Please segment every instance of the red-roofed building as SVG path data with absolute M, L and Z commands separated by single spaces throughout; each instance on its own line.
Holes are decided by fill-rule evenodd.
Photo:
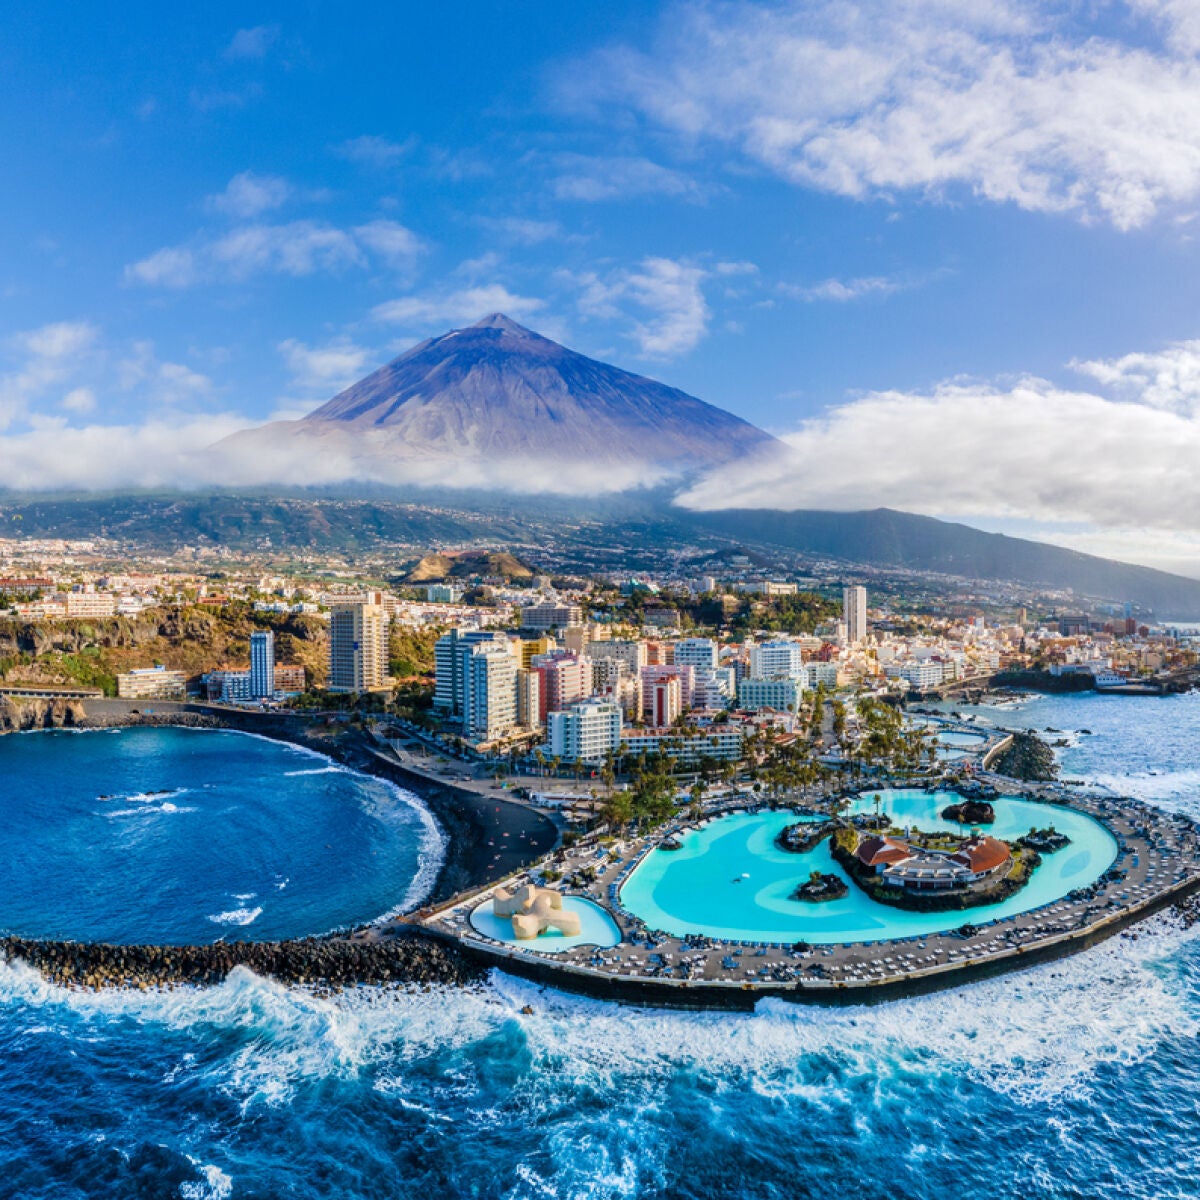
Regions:
M 982 835 L 963 843 L 950 859 L 966 868 L 970 873 L 972 880 L 977 880 L 1007 866 L 1011 860 L 1011 851 L 1006 843 L 992 836 Z
M 907 843 L 881 835 L 865 838 L 859 845 L 854 853 L 862 865 L 880 874 L 889 866 L 910 858 L 913 852 Z

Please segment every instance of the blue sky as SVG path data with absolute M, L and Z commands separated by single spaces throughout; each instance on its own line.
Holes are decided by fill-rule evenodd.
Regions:
M 766 4 L 476 3 L 467 6 L 395 5 L 126 5 L 120 15 L 81 5 L 9 3 L 1 49 L 0 162 L 0 474 L 19 487 L 173 480 L 177 454 L 244 424 L 305 411 L 420 338 L 500 310 L 583 351 L 665 380 L 788 437 L 791 451 L 770 468 L 734 468 L 692 488 L 688 501 L 854 508 L 887 503 L 1199 573 L 1200 331 L 1200 7 L 1190 0 L 1036 4 L 963 0 Z

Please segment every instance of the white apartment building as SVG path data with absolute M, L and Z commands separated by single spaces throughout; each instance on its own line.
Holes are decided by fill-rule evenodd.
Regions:
M 750 677 L 756 679 L 793 679 L 802 677 L 805 669 L 802 646 L 798 642 L 782 640 L 776 640 L 750 646 Z
M 161 666 L 136 669 L 117 675 L 117 693 L 119 698 L 138 699 L 184 699 L 186 692 L 186 672 L 169 669 Z
M 550 754 L 566 764 L 577 760 L 587 763 L 601 763 L 609 752 L 616 753 L 621 743 L 623 723 L 621 707 L 614 700 L 591 698 L 572 705 L 568 710 L 550 713 L 548 717 L 548 742 Z
M 626 729 L 622 735 L 623 751 L 629 758 L 636 758 L 642 754 L 653 756 L 659 753 L 666 754 L 685 764 L 692 764 L 705 757 L 721 761 L 738 761 L 742 756 L 742 730 L 737 726 L 714 725 L 689 736 L 682 736 L 675 730 L 662 728 Z
M 798 678 L 758 679 L 754 678 L 743 680 L 738 688 L 737 698 L 739 708 L 748 712 L 756 712 L 763 709 L 770 709 L 781 712 L 795 710 L 805 690 L 806 681 L 803 675 Z
M 908 660 L 887 665 L 884 669 L 884 673 L 887 678 L 906 680 L 913 689 L 923 690 L 940 685 L 944 680 L 943 663 L 931 660 L 922 662 Z
M 690 665 L 698 672 L 715 670 L 718 664 L 719 650 L 718 644 L 714 640 L 706 638 L 687 638 L 674 642 L 674 665 Z
M 65 617 L 70 618 L 106 618 L 115 615 L 118 599 L 110 593 L 99 593 L 92 591 L 68 592 L 65 597 Z
M 583 625 L 583 614 L 580 605 L 564 604 L 540 604 L 524 607 L 521 611 L 521 627 L 533 631 L 548 631 L 559 628 L 576 627 Z
M 807 686 L 814 689 L 822 685 L 831 690 L 838 686 L 840 669 L 837 662 L 828 662 L 810 661 L 805 666 L 805 670 Z
M 473 645 L 464 659 L 463 684 L 463 720 L 465 732 L 474 740 L 488 742 L 509 734 L 517 724 L 517 684 L 518 662 L 505 643 L 492 641 Z
M 714 671 L 701 671 L 696 674 L 693 690 L 693 709 L 724 709 L 736 695 L 736 681 L 734 671 L 730 668 L 720 668 Z
M 439 638 L 435 644 L 435 692 L 433 707 L 440 712 L 453 716 L 462 716 L 464 711 L 464 676 L 466 659 L 475 645 L 495 642 L 507 646 L 507 639 L 504 633 L 470 627 L 453 629 Z

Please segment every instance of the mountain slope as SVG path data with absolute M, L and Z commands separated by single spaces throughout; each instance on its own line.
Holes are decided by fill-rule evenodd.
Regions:
M 726 548 L 731 538 L 745 551 L 784 549 L 852 564 L 940 572 L 969 579 L 1010 580 L 1119 603 L 1129 601 L 1164 618 L 1200 620 L 1200 581 L 920 516 L 883 509 L 851 513 L 748 510 L 693 512 L 671 507 L 667 491 L 584 500 L 556 497 L 535 503 L 505 494 L 384 493 L 366 497 L 229 493 L 21 498 L 0 496 L 0 526 L 8 536 L 110 537 L 163 548 L 185 545 L 224 545 L 232 549 L 321 550 L 366 550 L 396 544 L 412 546 L 482 543 L 513 546 L 520 558 L 530 557 L 523 547 L 567 547 L 582 571 L 604 563 L 607 570 L 648 550 L 654 557 L 674 546 L 693 545 L 703 554 Z
M 970 579 L 1008 580 L 1056 589 L 1070 589 L 1082 595 L 1142 605 L 1164 618 L 1193 619 L 1200 614 L 1200 582 L 1154 569 L 1117 562 L 1042 543 L 978 530 L 967 526 L 888 509 L 852 512 L 754 510 L 699 511 L 689 517 L 696 526 L 762 544 L 771 544 L 812 554 L 874 565 L 941 572 Z
M 423 342 L 356 383 L 299 421 L 277 422 L 235 435 L 218 445 L 221 452 L 270 462 L 288 454 L 312 461 L 318 478 L 329 483 L 331 469 L 341 470 L 341 477 L 390 483 L 507 485 L 521 491 L 609 491 L 710 467 L 769 447 L 775 440 L 743 420 L 669 386 L 588 358 L 495 313 L 474 325 Z

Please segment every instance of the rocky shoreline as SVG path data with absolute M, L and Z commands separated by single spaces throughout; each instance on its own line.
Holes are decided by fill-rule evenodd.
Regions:
M 86 989 L 119 988 L 141 990 L 178 985 L 206 986 L 220 983 L 238 966 L 285 984 L 306 985 L 334 991 L 356 985 L 464 986 L 479 982 L 484 971 L 447 942 L 424 937 L 414 930 L 397 937 L 358 940 L 336 937 L 274 942 L 240 942 L 199 945 L 131 945 L 40 940 L 17 937 L 0 938 L 0 957 L 9 961 L 18 960 L 38 970 L 53 985 Z

